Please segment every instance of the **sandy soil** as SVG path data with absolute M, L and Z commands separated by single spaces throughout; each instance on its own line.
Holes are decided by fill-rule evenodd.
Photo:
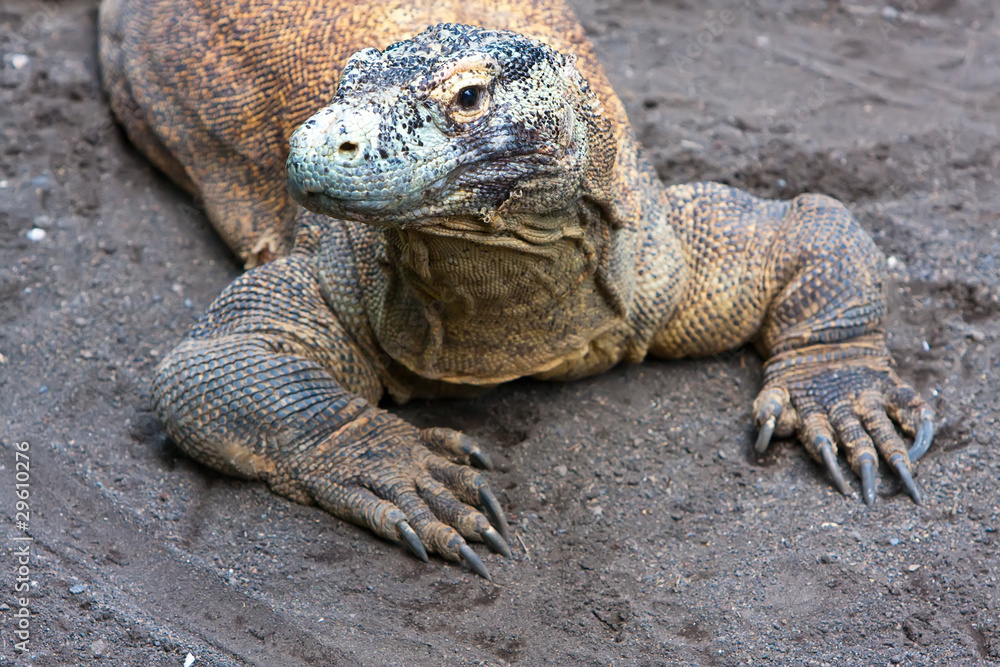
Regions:
M 760 380 L 760 361 L 751 351 L 691 362 L 643 364 L 570 385 L 518 382 L 473 402 L 412 405 L 399 412 L 416 422 L 463 428 L 490 448 L 500 468 L 491 477 L 513 519 L 515 559 L 486 556 L 495 585 L 438 559 L 428 565 L 354 527 L 274 496 L 262 485 L 223 478 L 189 461 L 169 443 L 149 411 L 150 370 L 239 269 L 192 202 L 137 155 L 111 121 L 95 70 L 96 0 L 3 0 L 0 10 L 0 511 L 6 519 L 0 570 L 0 664 L 181 665 L 189 651 L 200 665 L 608 665 L 884 665 L 997 664 L 1000 660 L 1000 451 L 1000 190 L 1000 22 L 992 0 L 797 1 L 580 0 L 576 3 L 645 144 L 665 180 L 718 179 L 770 197 L 817 190 L 846 200 L 892 260 L 891 344 L 901 369 L 939 410 L 940 438 L 918 468 L 927 503 L 916 507 L 886 478 L 874 507 L 837 494 L 819 468 L 793 442 L 780 443 L 760 462 L 751 455 L 750 404 Z M 30 640 L 27 653 L 15 652 L 17 555 L 15 443 L 30 442 Z

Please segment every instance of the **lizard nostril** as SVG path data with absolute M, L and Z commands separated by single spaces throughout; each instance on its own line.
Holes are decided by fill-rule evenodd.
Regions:
M 339 152 L 342 156 L 350 158 L 354 156 L 358 149 L 358 145 L 353 142 L 347 141 L 342 143 L 339 147 Z

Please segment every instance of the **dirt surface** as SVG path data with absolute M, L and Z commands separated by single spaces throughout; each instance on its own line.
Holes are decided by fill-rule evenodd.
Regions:
M 0 664 L 182 665 L 189 652 L 199 665 L 605 665 L 609 664 L 970 665 L 1000 663 L 1000 299 L 1000 20 L 993 0 L 798 1 L 579 0 L 576 4 L 645 145 L 665 180 L 718 179 L 770 197 L 820 191 L 846 200 L 891 260 L 893 284 L 889 330 L 902 375 L 914 382 L 939 412 L 940 437 L 917 469 L 926 504 L 914 506 L 891 478 L 882 479 L 874 507 L 839 495 L 798 445 L 782 441 L 758 462 L 752 455 L 751 402 L 761 379 L 760 360 L 749 350 L 689 363 L 647 363 L 569 385 L 517 382 L 474 402 L 410 405 L 398 412 L 419 424 L 460 427 L 486 444 L 500 468 L 490 477 L 513 520 L 515 559 L 483 555 L 497 582 L 493 585 L 439 559 L 426 564 L 350 525 L 272 495 L 264 485 L 228 479 L 195 465 L 170 444 L 150 412 L 148 392 L 152 368 L 239 269 L 194 204 L 137 155 L 111 120 L 95 71 L 96 0 L 2 0 L 0 11 L 0 511 L 6 520 L 0 569 Z M 15 525 L 16 443 L 30 442 L 30 517 L 27 532 Z M 30 586 L 29 651 L 15 651 L 19 582 Z M 18 552 L 29 544 L 28 575 L 18 577 Z

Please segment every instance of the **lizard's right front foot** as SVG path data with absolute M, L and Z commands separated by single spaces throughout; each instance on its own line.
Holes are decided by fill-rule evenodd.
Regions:
M 492 579 L 481 560 L 467 544 L 466 539 L 483 541 L 500 554 L 511 558 L 506 517 L 484 477 L 468 464 L 489 468 L 489 459 L 470 438 L 450 429 L 438 428 L 420 430 L 385 411 L 373 408 L 341 427 L 316 446 L 304 449 L 281 462 L 271 484 L 276 492 L 295 497 L 304 493 L 327 512 L 365 527 L 384 538 L 404 544 L 417 556 L 427 562 L 429 550 L 453 561 L 464 561 L 473 571 L 487 579 Z

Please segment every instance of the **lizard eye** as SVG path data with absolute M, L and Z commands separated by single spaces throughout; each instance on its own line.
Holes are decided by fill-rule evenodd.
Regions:
M 451 132 L 473 127 L 476 122 L 488 117 L 491 111 L 493 92 L 491 88 L 499 73 L 499 66 L 481 55 L 474 55 L 442 68 L 435 78 L 428 82 L 434 87 L 427 94 L 427 102 L 451 123 Z
M 477 86 L 468 86 L 463 88 L 458 92 L 457 99 L 458 105 L 465 110 L 474 110 L 478 105 L 481 98 L 481 87 Z

